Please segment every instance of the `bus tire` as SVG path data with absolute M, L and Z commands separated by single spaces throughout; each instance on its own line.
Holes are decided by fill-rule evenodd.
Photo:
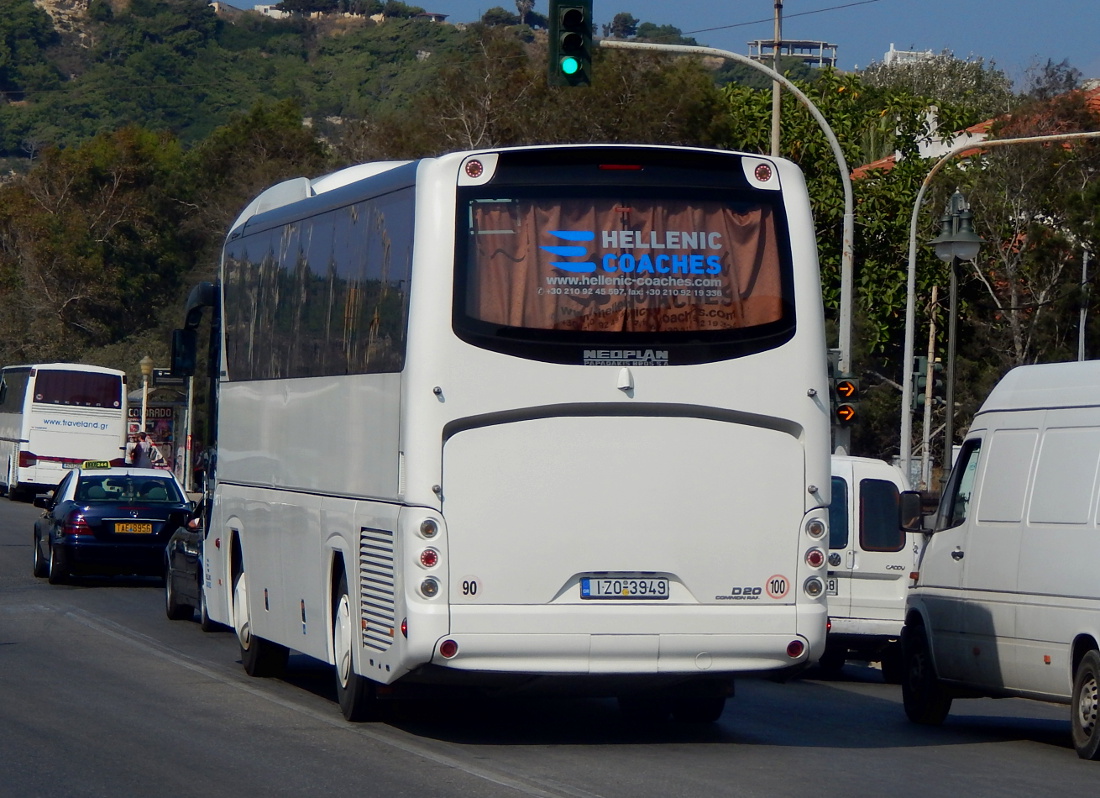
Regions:
M 352 605 L 346 575 L 341 571 L 334 597 L 332 639 L 335 667 L 335 682 L 342 714 L 348 722 L 376 721 L 379 717 L 379 705 L 375 682 L 354 672 L 354 637 L 357 626 L 351 611 Z
M 41 542 L 36 534 L 34 540 L 33 565 L 33 575 L 38 578 L 45 578 L 49 572 L 49 564 L 46 558 L 42 556 L 41 547 Z
M 674 720 L 685 723 L 708 724 L 716 722 L 721 716 L 725 707 L 726 697 L 721 695 L 712 695 L 710 696 L 686 696 L 675 699 L 672 705 L 672 716 Z
M 1088 760 L 1100 760 L 1100 654 L 1094 649 L 1087 652 L 1075 670 L 1071 708 L 1071 723 L 1073 744 L 1079 757 Z
M 912 627 L 906 626 L 903 631 L 903 667 L 902 694 L 905 713 L 912 722 L 924 725 L 940 725 L 949 713 L 953 697 L 938 680 L 925 631 L 922 627 Z
M 290 651 L 284 646 L 272 642 L 253 634 L 248 601 L 247 584 L 245 573 L 242 569 L 238 574 L 234 583 L 234 604 L 233 613 L 235 629 L 237 633 L 243 667 L 248 675 L 259 678 L 280 676 L 284 672 Z
M 667 721 L 672 711 L 672 703 L 666 695 L 653 692 L 621 694 L 617 699 L 620 711 L 624 718 L 631 723 L 648 724 L 661 723 Z

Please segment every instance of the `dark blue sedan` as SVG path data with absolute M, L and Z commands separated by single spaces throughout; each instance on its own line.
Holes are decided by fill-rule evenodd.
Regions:
M 47 578 L 51 584 L 61 583 L 75 575 L 163 575 L 165 547 L 173 531 L 186 522 L 193 507 L 179 482 L 171 472 L 159 469 L 95 467 L 93 463 L 69 472 L 54 491 L 36 496 L 33 504 L 45 510 L 34 526 L 34 576 Z

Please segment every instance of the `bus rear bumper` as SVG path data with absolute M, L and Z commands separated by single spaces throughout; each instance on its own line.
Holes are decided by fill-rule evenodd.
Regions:
M 444 658 L 438 644 L 431 664 L 444 668 L 466 671 L 533 674 L 670 674 L 692 675 L 776 672 L 806 663 L 810 654 L 809 641 L 799 635 L 581 634 L 463 634 L 446 636 L 443 640 L 458 644 L 455 656 Z M 801 654 L 795 657 L 788 655 L 788 647 L 795 639 L 803 643 Z

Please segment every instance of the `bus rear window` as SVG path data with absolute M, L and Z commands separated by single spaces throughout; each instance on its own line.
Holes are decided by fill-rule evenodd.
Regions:
M 668 363 L 698 362 L 731 355 L 731 345 L 756 352 L 790 336 L 793 314 L 789 297 L 789 253 L 775 205 L 714 190 L 680 196 L 647 190 L 589 196 L 527 196 L 470 198 L 465 207 L 466 247 L 460 264 L 456 302 L 456 332 L 486 347 L 559 362 L 585 362 L 582 348 L 631 345 L 671 347 Z
M 120 376 L 100 373 L 60 370 L 37 370 L 34 380 L 34 391 L 33 402 L 38 403 L 72 406 L 117 408 L 121 407 L 122 397 L 122 382 Z

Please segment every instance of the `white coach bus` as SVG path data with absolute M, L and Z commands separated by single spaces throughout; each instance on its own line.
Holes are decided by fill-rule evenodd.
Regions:
M 347 719 L 371 718 L 381 698 L 440 684 L 499 692 L 549 690 L 618 697 L 626 712 L 707 722 L 720 715 L 737 673 L 792 673 L 822 655 L 826 629 L 825 576 L 830 478 L 826 350 L 814 229 L 803 176 L 790 162 L 729 152 L 653 146 L 582 145 L 467 152 L 416 161 L 363 164 L 317 179 L 297 178 L 264 191 L 238 217 L 225 243 L 220 281 L 188 305 L 190 328 L 212 303 L 221 333 L 216 469 L 204 562 L 209 617 L 235 627 L 249 674 L 278 673 L 291 649 L 335 665 L 340 704 Z
M 120 465 L 124 463 L 127 412 L 126 375 L 121 371 L 97 366 L 65 363 L 8 366 L 0 370 L 0 486 L 13 498 L 58 484 L 68 470 L 86 460 L 101 460 Z

